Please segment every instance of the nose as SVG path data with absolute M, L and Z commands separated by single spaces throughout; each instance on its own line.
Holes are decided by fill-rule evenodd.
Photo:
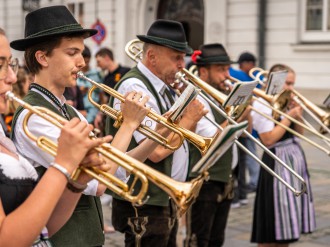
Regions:
M 80 55 L 78 60 L 77 62 L 77 66 L 79 69 L 83 69 L 81 68 L 85 67 L 86 64 L 84 59 L 82 55 Z
M 7 75 L 5 79 L 5 81 L 6 83 L 11 85 L 12 84 L 16 83 L 17 79 L 16 73 L 15 73 L 11 67 L 12 66 L 8 66 L 8 70 Z

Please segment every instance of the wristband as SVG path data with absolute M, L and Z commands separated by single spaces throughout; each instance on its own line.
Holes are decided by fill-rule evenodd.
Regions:
M 54 167 L 55 168 L 59 171 L 66 177 L 68 182 L 67 184 L 67 188 L 71 191 L 75 193 L 80 193 L 84 191 L 87 187 L 87 184 L 83 185 L 71 179 L 71 176 L 67 170 L 62 166 L 54 162 L 53 161 L 50 165 L 50 167 Z
M 83 185 L 76 182 L 72 180 L 70 180 L 67 184 L 67 190 L 68 188 L 71 192 L 76 193 L 81 193 L 87 188 L 87 184 Z
M 50 165 L 50 167 L 54 167 L 55 168 L 59 171 L 65 176 L 68 181 L 68 183 L 71 179 L 71 176 L 67 170 L 67 169 L 60 165 L 54 162 L 53 161 Z

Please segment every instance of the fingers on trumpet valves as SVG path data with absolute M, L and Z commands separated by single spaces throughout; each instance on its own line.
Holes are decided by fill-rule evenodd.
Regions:
M 141 107 L 147 107 L 146 104 L 149 100 L 151 98 L 147 95 L 143 95 L 143 93 L 141 92 L 131 91 L 125 95 L 125 102 L 135 103 L 137 105 Z

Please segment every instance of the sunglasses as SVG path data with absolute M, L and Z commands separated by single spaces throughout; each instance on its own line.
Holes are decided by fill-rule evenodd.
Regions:
M 8 60 L 8 59 L 4 57 L 0 57 L 0 80 L 2 80 L 6 78 L 8 74 L 9 67 L 11 67 L 11 68 L 15 74 L 16 76 L 19 68 L 19 63 L 17 58 L 12 58 Z

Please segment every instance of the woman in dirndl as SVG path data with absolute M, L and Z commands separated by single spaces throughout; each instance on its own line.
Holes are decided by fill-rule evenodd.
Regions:
M 255 199 L 253 223 L 251 241 L 257 243 L 259 247 L 279 246 L 282 247 L 289 246 L 289 244 L 299 240 L 301 234 L 313 232 L 316 227 L 314 207 L 308 169 L 304 152 L 300 144 L 298 138 L 273 122 L 253 111 L 252 113 L 253 121 L 253 128 L 257 130 L 261 141 L 275 154 L 295 171 L 305 180 L 307 187 L 307 193 L 297 197 L 291 191 L 264 169 L 260 170 L 259 180 Z M 271 169 L 285 180 L 296 188 L 302 188 L 298 179 L 290 174 L 288 170 L 273 159 L 265 152 L 261 160 L 271 168 Z M 283 89 L 292 89 L 295 82 L 295 72 L 288 66 L 281 64 L 275 64 L 269 72 L 287 70 L 288 72 L 286 80 Z M 301 122 L 302 108 L 292 101 L 289 105 L 287 114 Z M 276 120 L 302 134 L 303 132 L 302 127 L 293 123 L 288 118 L 284 117 Z M 272 117 L 272 110 L 256 100 L 253 104 L 255 108 Z

